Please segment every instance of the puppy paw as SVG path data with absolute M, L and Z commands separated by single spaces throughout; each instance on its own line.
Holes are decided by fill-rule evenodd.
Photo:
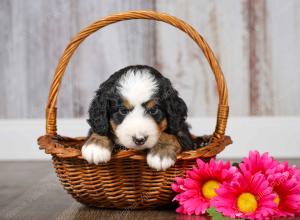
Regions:
M 86 143 L 82 148 L 82 155 L 84 159 L 91 163 L 95 164 L 104 163 L 108 162 L 111 158 L 111 150 L 107 148 L 100 145 L 98 145 L 94 143 Z
M 156 171 L 164 170 L 164 171 L 174 165 L 176 161 L 172 158 L 167 156 L 161 156 L 158 154 L 156 154 L 148 153 L 147 158 L 147 164 L 152 168 L 158 170 Z

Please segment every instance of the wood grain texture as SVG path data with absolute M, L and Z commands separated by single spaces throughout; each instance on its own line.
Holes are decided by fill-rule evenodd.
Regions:
M 248 39 L 249 61 L 249 70 L 250 76 L 249 80 L 250 90 L 250 115 L 260 115 L 262 114 L 273 115 L 274 109 L 274 91 L 273 85 L 272 70 L 271 49 L 270 45 L 273 33 L 269 32 L 268 12 L 269 14 L 269 9 L 265 1 L 248 1 L 246 5 L 246 11 L 245 15 L 248 22 L 248 31 L 249 35 Z
M 239 1 L 195 1 L 191 5 L 179 0 L 173 1 L 171 5 L 168 1 L 158 1 L 156 7 L 158 11 L 166 11 L 177 16 L 186 21 L 196 28 L 205 38 L 215 53 L 225 74 L 229 89 L 229 100 L 232 114 L 244 115 L 248 114 L 249 99 L 248 100 L 249 86 L 240 86 L 248 81 L 247 61 L 243 43 L 246 25 L 242 17 L 242 3 Z M 164 25 L 157 24 L 157 57 L 161 71 L 171 78 L 176 88 L 179 90 L 189 106 L 190 115 L 215 115 L 217 104 L 216 84 L 212 73 L 202 53 L 191 40 L 176 30 Z
M 28 67 L 27 72 L 28 84 L 27 82 L 28 98 L 31 104 L 28 107 L 29 117 L 36 117 L 36 115 L 44 115 L 44 99 L 48 96 L 47 88 L 50 88 L 48 83 L 52 78 L 52 73 L 65 46 L 72 34 L 70 28 L 72 24 L 72 19 L 70 9 L 71 4 L 69 1 L 55 0 L 50 2 L 44 1 L 32 1 L 32 3 L 27 5 L 26 12 L 30 13 L 27 17 L 27 28 L 29 35 L 26 39 L 28 41 L 27 46 L 27 53 L 33 55 L 28 57 L 27 63 Z M 60 97 L 59 108 L 63 110 L 60 112 L 60 116 L 67 117 L 73 113 L 72 90 L 71 75 L 66 75 L 62 88 L 64 95 Z M 37 91 L 37 87 L 41 88 L 41 92 Z M 35 5 L 34 9 L 31 9 L 31 5 Z
M 276 0 L 274 1 L 267 1 L 269 30 L 269 39 L 271 50 L 271 60 L 272 68 L 270 71 L 270 77 L 272 81 L 273 95 L 273 115 L 299 115 L 300 109 L 300 70 L 299 66 L 300 48 L 300 2 L 296 0 L 288 1 L 284 4 L 280 1 Z
M 217 93 L 214 79 L 208 64 L 199 48 L 185 35 L 177 30 L 165 24 L 158 23 L 157 26 L 156 36 L 157 40 L 157 59 L 158 69 L 165 75 L 171 79 L 175 88 L 180 91 L 181 95 L 186 102 L 189 108 L 189 114 L 192 115 L 196 113 L 202 115 L 206 113 L 214 114 L 216 112 L 217 100 Z M 212 47 L 217 56 L 219 55 L 211 43 L 211 39 L 206 34 L 206 28 L 209 28 L 209 14 L 212 3 L 205 3 L 201 1 L 194 2 L 193 7 L 189 6 L 186 2 L 178 0 L 179 1 L 172 1 L 172 4 L 166 1 L 158 1 L 156 7 L 158 11 L 165 11 L 187 21 L 199 31 L 203 34 L 205 38 Z M 203 13 L 198 13 L 200 9 Z M 199 30 L 199 26 L 203 28 Z
M 0 68 L 1 92 L 5 97 L 1 98 L 1 105 L 5 106 L 1 108 L 5 116 L 9 118 L 14 117 L 27 117 L 27 85 L 26 70 L 27 66 L 26 61 L 26 48 L 25 39 L 26 31 L 25 12 L 22 10 L 24 6 L 25 2 L 21 1 L 20 2 L 12 1 L 1 1 L 1 28 L 6 31 L 1 31 L 1 47 L 1 64 Z
M 132 0 L 120 1 L 114 0 L 110 1 L 56 0 L 49 2 L 42 0 L 1 0 L 0 5 L 0 48 L 0 118 L 35 118 L 44 117 L 44 109 L 52 75 L 61 54 L 71 37 L 81 29 L 96 20 L 112 13 L 134 9 L 145 9 L 163 11 L 183 19 L 196 28 L 206 39 L 218 58 L 227 80 L 229 91 L 230 111 L 231 115 L 300 115 L 300 102 L 298 97 L 300 93 L 300 69 L 297 65 L 300 48 L 300 3 L 296 0 L 285 2 L 277 0 L 244 0 L 240 1 L 192 0 L 187 3 L 181 0 L 167 1 L 148 0 L 136 1 Z M 86 115 L 89 102 L 98 86 L 111 74 L 124 66 L 132 64 L 146 64 L 155 66 L 165 75 L 169 77 L 189 106 L 189 116 L 216 115 L 217 97 L 215 81 L 207 63 L 197 46 L 186 36 L 168 25 L 146 21 L 127 21 L 110 26 L 94 34 L 85 41 L 73 57 L 64 78 L 58 102 L 59 117 L 81 117 Z
M 7 43 L 2 43 L 4 42 L 8 42 L 8 40 L 11 34 L 11 29 L 12 23 L 10 13 L 11 15 L 11 2 L 8 0 L 4 1 L 0 1 L 0 8 L 5 8 L 5 11 L 1 11 L 0 16 L 0 26 L 6 30 L 5 32 L 3 31 L 0 32 L 0 38 L 2 42 L 0 42 L 0 66 L 1 70 L 0 74 L 1 78 L 0 83 L 0 94 L 2 94 L 0 97 L 0 103 L 2 103 L 0 106 L 0 117 L 2 116 L 3 117 L 7 115 L 7 107 L 6 82 L 6 78 L 8 74 L 9 60 L 8 56 L 10 49 Z

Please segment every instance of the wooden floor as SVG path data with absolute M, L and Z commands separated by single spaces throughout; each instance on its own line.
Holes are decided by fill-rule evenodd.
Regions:
M 122 220 L 131 219 L 129 220 L 138 219 L 144 220 L 151 219 L 164 219 L 191 220 L 210 219 L 206 217 L 177 215 L 173 209 L 165 210 L 146 210 L 142 211 L 124 210 L 115 210 L 90 208 L 82 205 L 73 200 L 63 189 L 56 177 L 50 162 L 47 161 L 43 162 L 0 162 L 0 219 L 39 220 L 45 220 L 49 219 L 60 220 L 92 220 L 111 219 Z M 300 166 L 300 159 L 290 160 L 293 164 Z

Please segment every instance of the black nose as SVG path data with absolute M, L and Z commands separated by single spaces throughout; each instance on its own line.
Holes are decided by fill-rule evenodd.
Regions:
M 149 136 L 138 137 L 138 138 L 135 136 L 132 137 L 132 138 L 135 144 L 138 145 L 143 145 L 146 141 L 148 137 Z

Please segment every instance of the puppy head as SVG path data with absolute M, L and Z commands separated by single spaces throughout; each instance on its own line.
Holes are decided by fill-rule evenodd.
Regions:
M 151 67 L 143 66 L 130 66 L 119 71 L 114 74 L 104 83 L 100 87 L 90 107 L 89 113 L 90 117 L 88 121 L 93 131 L 101 135 L 111 135 L 117 143 L 129 148 L 139 149 L 152 148 L 157 142 L 162 132 L 167 131 L 176 134 L 184 124 L 187 112 L 186 106 L 182 99 L 178 98 L 177 91 L 173 89 L 169 80 L 165 78 L 157 71 Z

